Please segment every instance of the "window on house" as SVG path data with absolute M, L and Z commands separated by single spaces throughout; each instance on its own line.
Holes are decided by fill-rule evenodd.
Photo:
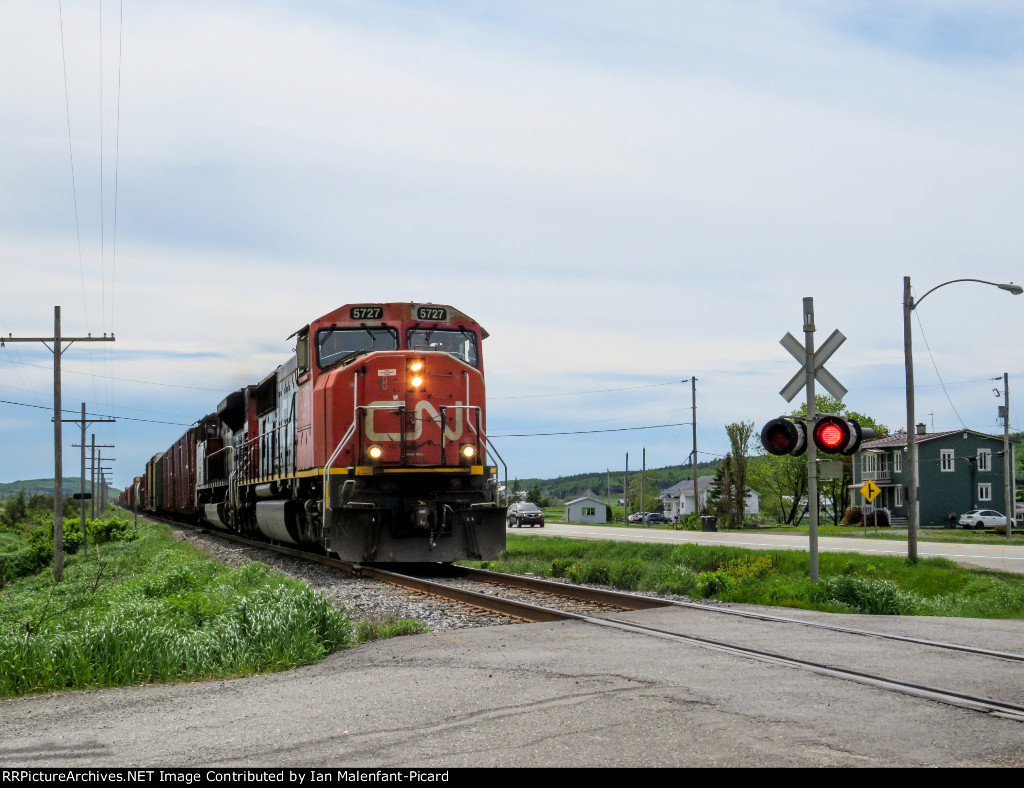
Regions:
M 866 453 L 862 455 L 862 471 L 865 478 L 869 478 L 877 472 L 878 462 L 878 455 L 874 453 Z
M 902 451 L 897 450 L 893 454 L 893 473 L 902 473 L 902 461 L 903 455 Z
M 954 471 L 954 450 L 950 449 L 943 449 L 940 453 L 940 469 L 944 472 L 950 472 Z
M 978 471 L 991 471 L 991 449 L 978 449 L 977 462 Z
M 992 487 L 991 483 L 978 484 L 978 501 L 992 501 Z
M 894 488 L 894 507 L 901 507 L 904 505 L 903 494 L 903 487 L 899 486 Z

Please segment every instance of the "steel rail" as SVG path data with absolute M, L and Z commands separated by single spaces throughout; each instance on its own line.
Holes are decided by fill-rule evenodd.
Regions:
M 384 581 L 423 593 L 440 596 L 485 610 L 537 622 L 572 620 L 633 634 L 643 634 L 677 642 L 692 644 L 759 661 L 802 670 L 842 680 L 851 681 L 1024 723 L 1024 705 L 1016 704 L 954 690 L 915 683 L 753 648 L 641 624 L 600 618 L 591 615 L 547 608 L 456 588 L 440 583 L 363 565 L 349 563 L 289 548 L 205 529 L 197 529 L 232 541 L 310 560 L 356 574 Z M 911 641 L 925 645 L 949 646 L 931 641 Z M 766 617 L 788 623 L 806 623 L 798 620 Z M 531 584 L 543 585 L 544 581 L 530 580 Z M 887 638 L 886 633 L 867 633 Z M 498 582 L 493 578 L 484 582 Z M 1001 656 L 1003 652 L 991 652 Z
M 731 609 L 693 602 L 645 597 L 624 592 L 599 591 L 604 597 L 591 600 L 620 605 L 632 609 L 641 609 L 661 606 L 673 606 L 770 622 L 792 624 L 856 635 L 903 642 L 930 647 L 957 651 L 975 655 L 1020 662 L 1024 662 L 1024 654 L 995 650 L 972 646 L 862 629 L 750 611 Z M 540 591 L 548 591 L 548 587 L 562 589 L 565 585 L 537 578 L 526 578 L 467 567 L 458 567 L 464 575 L 478 577 L 483 581 Z M 586 599 L 592 598 L 583 595 L 586 588 L 573 586 L 571 590 L 558 591 L 563 595 Z M 645 599 L 649 604 L 640 606 Z
M 743 657 L 799 669 L 844 680 L 852 681 L 892 691 L 986 713 L 1024 723 L 1024 706 L 981 696 L 974 696 L 963 692 L 909 682 L 850 669 L 825 664 L 691 635 L 682 634 L 663 629 L 627 622 L 612 621 L 579 614 L 569 613 L 570 617 L 596 625 L 704 646 Z

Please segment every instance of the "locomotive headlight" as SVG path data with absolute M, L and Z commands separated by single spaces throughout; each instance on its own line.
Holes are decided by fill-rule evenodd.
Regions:
M 463 444 L 460 448 L 460 460 L 463 465 L 468 465 L 472 464 L 477 454 L 476 447 L 471 444 Z
M 373 445 L 368 448 L 367 453 L 369 457 L 373 460 L 378 460 L 382 457 L 383 451 L 381 447 L 377 445 Z
M 409 363 L 408 368 L 412 376 L 409 380 L 410 384 L 413 388 L 419 388 L 423 386 L 424 382 L 425 366 L 425 362 L 421 360 L 415 360 Z

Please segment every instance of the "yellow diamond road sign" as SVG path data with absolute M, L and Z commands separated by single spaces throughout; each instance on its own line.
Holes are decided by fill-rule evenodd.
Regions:
M 874 499 L 881 491 L 874 481 L 870 480 L 860 487 L 860 492 L 868 502 L 872 502 Z

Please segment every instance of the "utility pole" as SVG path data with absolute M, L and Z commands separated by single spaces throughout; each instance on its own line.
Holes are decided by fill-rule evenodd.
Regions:
M 625 469 L 623 486 L 624 492 L 624 523 L 628 523 L 629 508 L 628 499 L 628 462 L 629 456 L 627 451 L 625 458 Z
M 642 524 L 646 519 L 643 515 L 646 511 L 645 483 L 646 481 L 646 448 L 644 447 L 642 451 L 642 464 L 641 485 L 640 508 L 642 515 Z
M 692 458 L 692 476 L 694 495 L 694 515 L 699 515 L 699 493 L 697 479 L 698 464 L 697 445 L 697 427 L 696 404 L 696 378 L 691 376 L 691 394 L 692 416 L 693 449 Z M 682 506 L 680 509 L 680 518 L 682 515 Z
M 100 484 L 100 503 L 99 510 L 101 515 L 105 511 L 107 503 L 107 482 L 106 471 L 112 472 L 113 468 L 103 465 L 103 461 L 112 462 L 116 461 L 116 458 L 102 457 L 101 451 L 97 460 L 97 469 L 100 474 L 101 479 Z
M 85 456 L 86 448 L 85 433 L 89 424 L 96 423 L 114 423 L 115 419 L 95 419 L 91 421 L 86 421 L 86 404 L 81 404 L 81 419 L 63 419 L 63 421 L 80 423 L 82 435 L 81 444 L 73 444 L 73 447 L 81 447 L 81 474 L 79 499 L 80 497 L 80 523 L 82 530 L 84 552 L 87 556 L 86 511 L 85 479 L 86 473 L 86 460 Z M 95 435 L 92 435 L 92 483 L 89 497 L 92 504 L 92 516 L 95 520 Z
M 55 465 L 54 504 L 54 582 L 59 582 L 62 576 L 64 563 L 63 544 L 63 514 L 61 400 L 61 357 L 63 352 L 75 342 L 96 341 L 116 341 L 112 332 L 109 337 L 104 333 L 103 337 L 62 337 L 61 330 L 60 306 L 54 306 L 54 333 L 52 337 L 33 337 L 15 338 L 9 334 L 6 338 L 0 337 L 0 348 L 7 342 L 42 342 L 52 352 L 54 359 L 54 461 Z M 61 343 L 67 343 L 63 348 Z
M 1004 465 L 1005 501 L 1007 520 L 1007 537 L 1008 541 L 1012 539 L 1012 532 L 1016 508 L 1014 487 L 1015 473 L 1013 458 L 1011 454 L 1009 440 L 1009 410 L 1008 373 L 1004 372 L 1003 379 L 1004 384 L 1003 397 L 1004 404 L 998 409 L 1004 420 L 1003 453 Z

